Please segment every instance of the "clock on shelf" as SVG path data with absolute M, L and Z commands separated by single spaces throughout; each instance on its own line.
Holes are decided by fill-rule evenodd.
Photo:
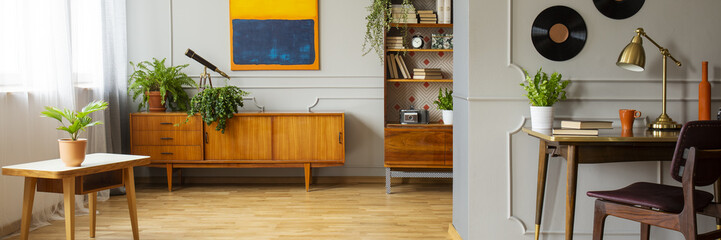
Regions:
M 419 35 L 416 35 L 412 37 L 411 42 L 411 47 L 415 49 L 419 49 L 423 48 L 424 44 L 424 41 L 423 36 Z

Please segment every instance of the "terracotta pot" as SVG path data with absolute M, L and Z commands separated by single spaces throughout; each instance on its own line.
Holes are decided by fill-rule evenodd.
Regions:
M 161 104 L 161 96 L 160 91 L 148 91 L 150 92 L 145 92 L 146 96 L 148 96 L 148 104 L 149 108 L 147 109 L 151 112 L 165 112 L 166 108 L 164 104 Z
M 59 139 L 59 152 L 61 160 L 69 167 L 79 167 L 85 158 L 85 152 L 87 144 L 87 139 L 79 139 L 74 141 L 68 138 L 63 139 Z

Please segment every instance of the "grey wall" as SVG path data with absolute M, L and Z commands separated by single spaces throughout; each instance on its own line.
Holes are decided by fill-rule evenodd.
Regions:
M 648 34 L 685 64 L 681 69 L 669 64 L 668 112 L 674 120 L 683 122 L 695 119 L 697 115 L 697 88 L 702 60 L 709 60 L 713 101 L 712 108 L 719 109 L 721 90 L 718 86 L 721 73 L 721 32 L 717 26 L 721 19 L 715 12 L 721 9 L 721 1 L 709 0 L 687 1 L 659 0 L 647 1 L 638 14 L 625 20 L 612 20 L 599 13 L 591 1 L 547 1 L 517 0 L 489 1 L 455 0 L 454 5 L 455 62 L 456 124 L 454 134 L 454 225 L 464 239 L 533 239 L 538 140 L 518 131 L 529 116 L 528 104 L 519 85 L 523 78 L 519 66 L 534 71 L 540 67 L 549 72 L 558 71 L 571 81 L 568 100 L 556 105 L 557 118 L 617 120 L 619 108 L 632 108 L 642 111 L 651 121 L 661 113 L 661 56 L 646 40 L 647 70 L 639 74 L 617 68 L 614 63 L 621 50 L 630 40 L 636 27 L 644 27 Z M 618 188 L 636 181 L 675 183 L 668 176 L 668 165 L 651 162 L 580 165 L 575 227 L 576 239 L 591 239 L 593 200 L 585 196 L 585 191 Z M 579 55 L 569 61 L 557 62 L 547 60 L 537 53 L 530 40 L 530 27 L 537 14 L 551 5 L 566 5 L 575 9 L 585 20 L 588 30 L 588 40 Z M 550 160 L 542 239 L 562 239 L 564 230 L 565 160 L 558 158 Z M 638 239 L 638 223 L 609 217 L 606 232 L 609 239 Z M 655 228 L 652 232 L 653 239 L 682 239 L 680 234 Z M 713 229 L 714 222 L 704 217 L 699 230 Z
M 342 167 L 317 169 L 315 175 L 367 176 L 383 175 L 383 68 L 377 56 L 370 54 L 363 58 L 361 50 L 364 31 L 367 1 L 345 0 L 319 1 L 320 41 L 320 71 L 230 71 L 228 0 L 197 1 L 187 0 L 127 0 L 128 58 L 133 62 L 166 57 L 173 65 L 190 64 L 184 72 L 197 77 L 202 71 L 201 65 L 183 55 L 186 49 L 190 48 L 203 57 L 218 66 L 233 78 L 228 82 L 250 92 L 267 111 L 304 111 L 318 99 L 317 111 L 344 111 L 346 115 L 346 164 Z M 302 175 L 301 169 L 193 169 L 183 172 L 187 176 L 258 176 L 277 176 Z M 251 100 L 241 111 L 257 111 Z M 138 175 L 158 174 L 164 176 L 163 171 L 153 171 L 140 171 Z M 226 84 L 218 75 L 213 74 L 214 85 Z

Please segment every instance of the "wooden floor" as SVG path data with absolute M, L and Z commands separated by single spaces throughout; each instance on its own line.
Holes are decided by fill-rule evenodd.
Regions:
M 452 193 L 450 184 L 394 184 L 393 194 L 386 195 L 383 184 L 314 184 L 309 192 L 305 192 L 304 187 L 297 184 L 236 184 L 232 185 L 210 184 L 180 186 L 172 192 L 167 192 L 166 185 L 138 185 L 137 192 L 140 239 L 437 239 L 449 239 L 448 228 L 452 218 Z M 95 239 L 132 239 L 125 196 L 114 196 L 108 201 L 98 203 L 97 235 Z M 54 221 L 51 225 L 30 232 L 30 239 L 64 239 L 64 221 Z M 88 239 L 88 216 L 76 217 L 76 239 Z M 19 239 L 15 236 L 7 239 Z

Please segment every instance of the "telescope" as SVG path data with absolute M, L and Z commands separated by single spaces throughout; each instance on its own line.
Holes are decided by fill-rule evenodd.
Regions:
M 200 87 L 204 85 L 204 81 L 207 79 L 210 86 L 212 89 L 212 83 L 210 80 L 210 76 L 207 72 L 207 68 L 218 73 L 222 76 L 228 79 L 230 79 L 230 77 L 225 73 L 219 69 L 214 65 L 195 53 L 192 49 L 187 49 L 185 55 L 201 64 L 205 67 L 203 72 L 201 75 L 199 86 Z

